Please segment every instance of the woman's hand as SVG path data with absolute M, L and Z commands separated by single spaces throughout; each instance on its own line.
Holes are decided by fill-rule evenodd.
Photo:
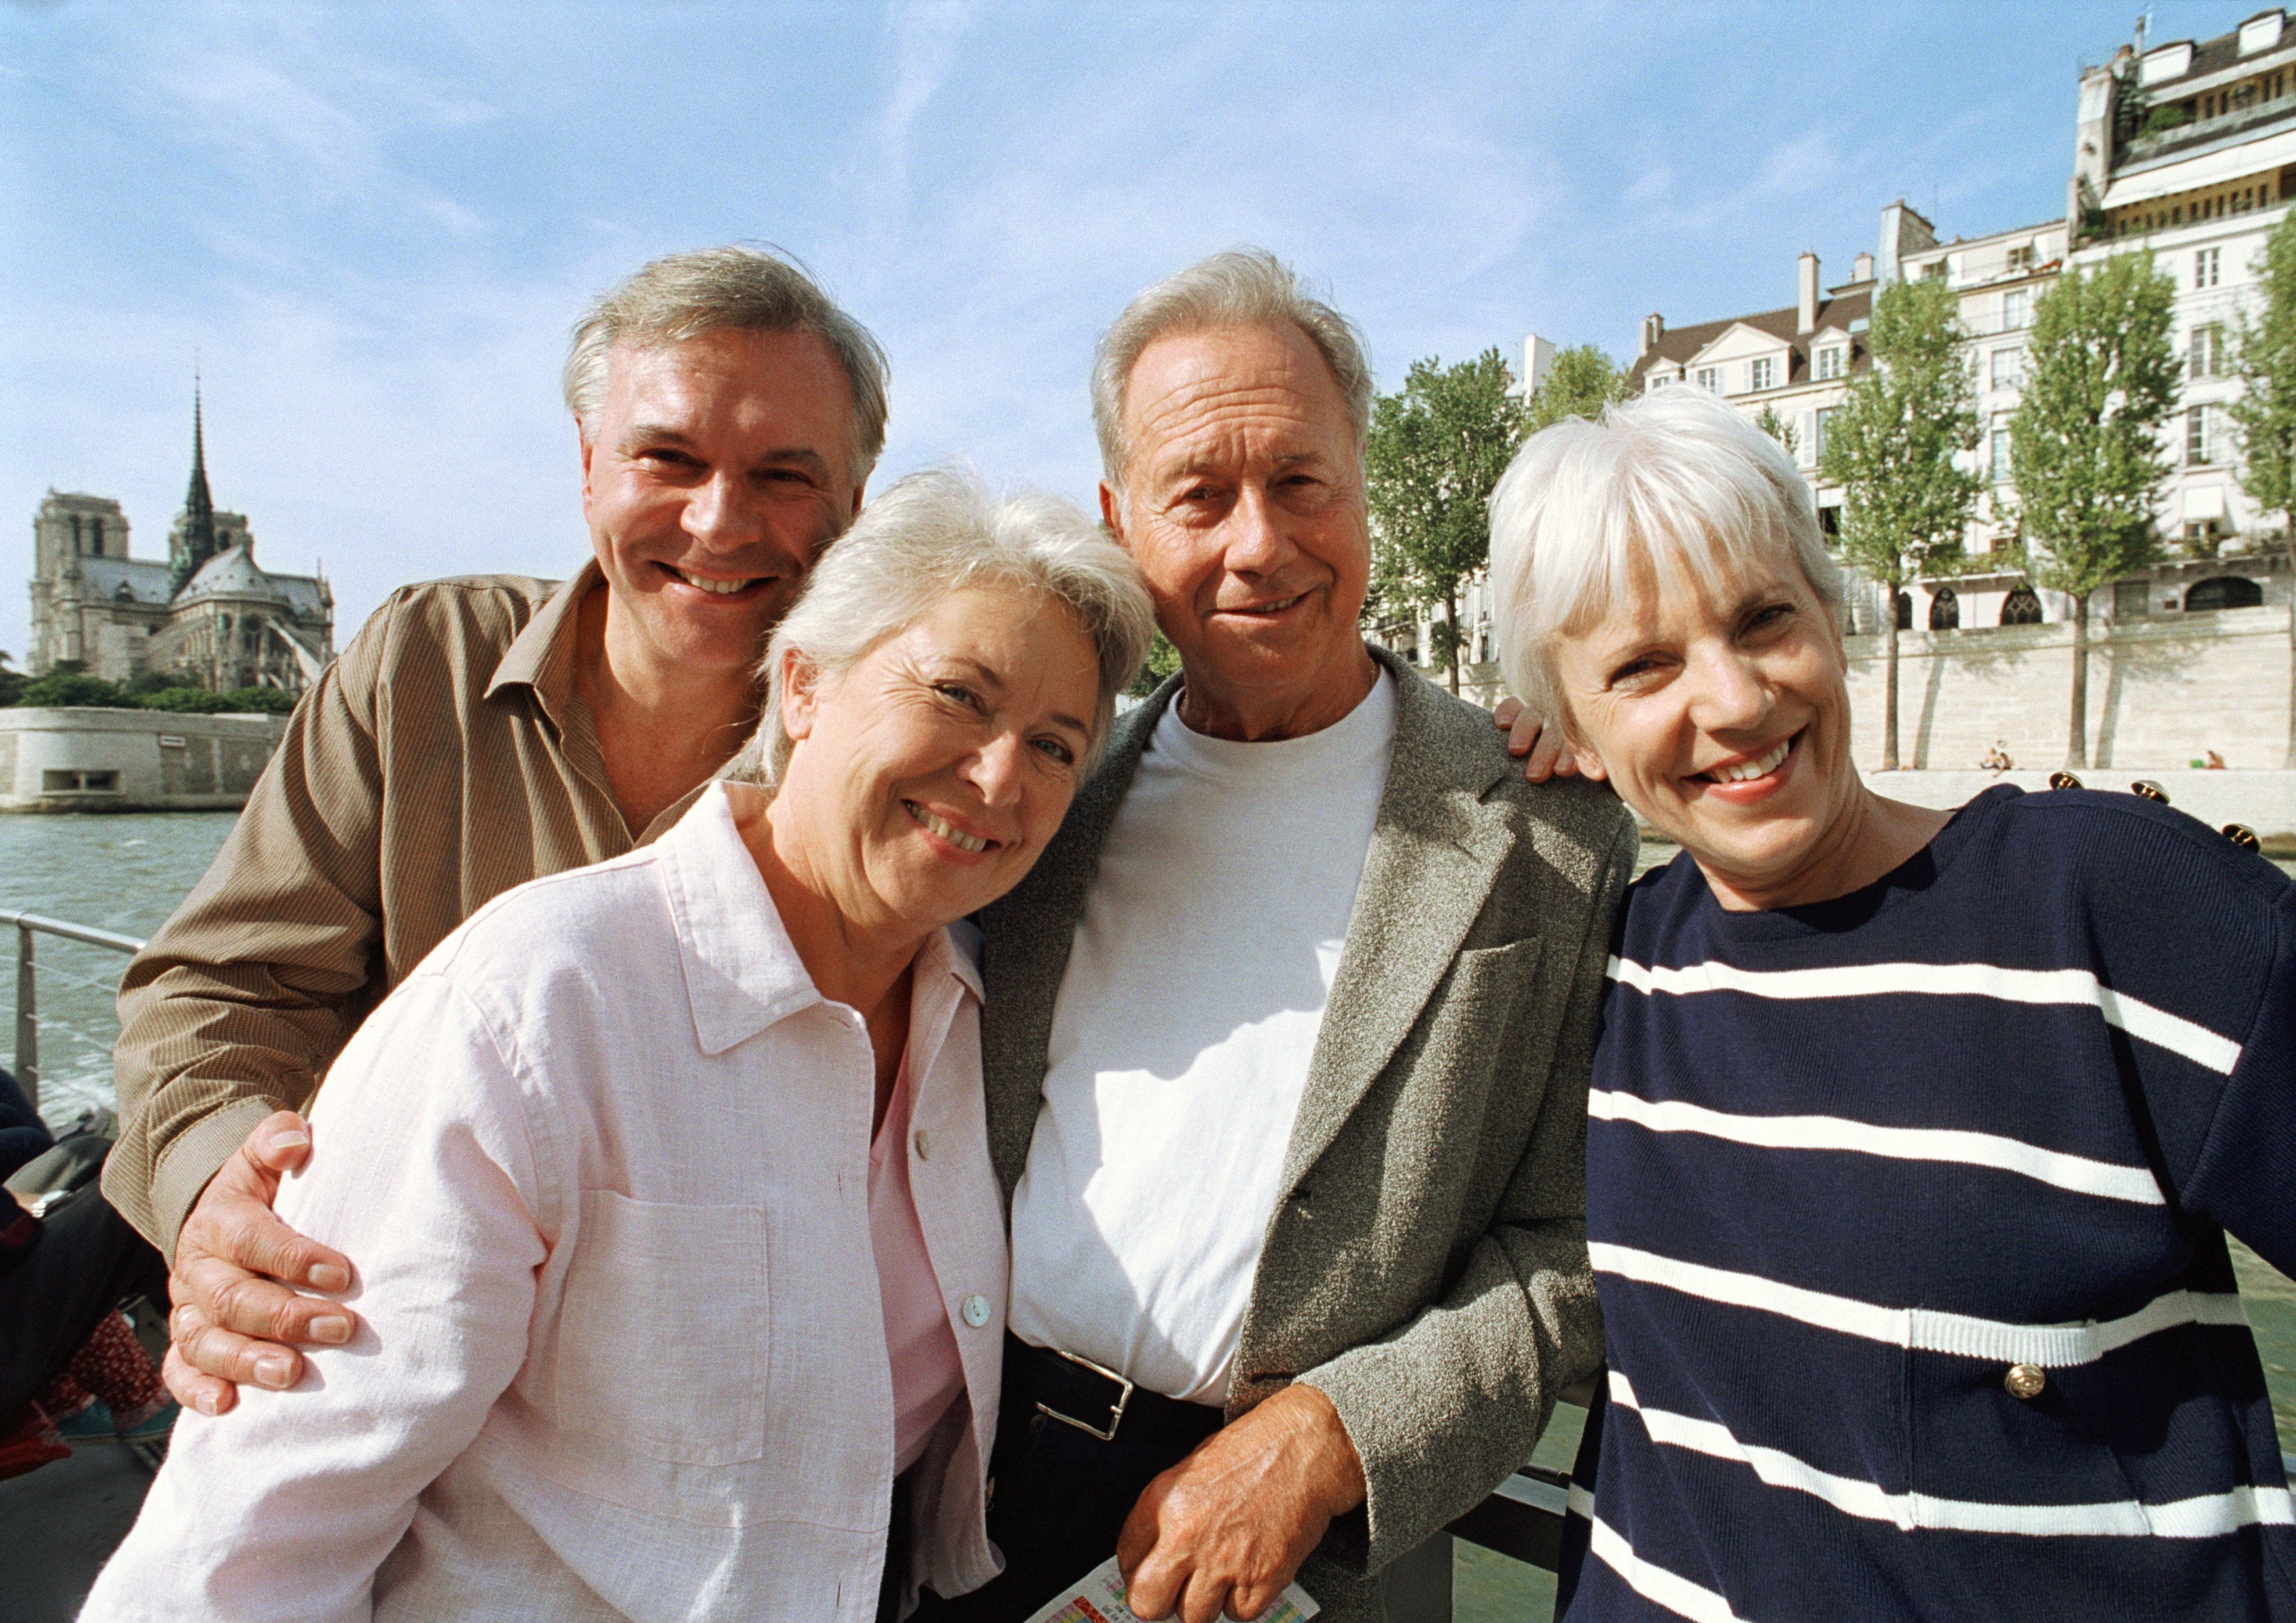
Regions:
M 1507 748 L 1511 754 L 1525 758 L 1524 775 L 1530 782 L 1545 782 L 1551 776 L 1573 776 L 1582 770 L 1559 727 L 1548 727 L 1540 715 L 1510 695 L 1501 700 L 1494 712 L 1494 724 L 1508 734 Z M 1589 770 L 1586 775 L 1600 778 L 1600 770 Z

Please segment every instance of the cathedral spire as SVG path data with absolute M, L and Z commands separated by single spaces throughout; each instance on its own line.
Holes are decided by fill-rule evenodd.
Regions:
M 184 505 L 170 538 L 170 573 L 172 591 L 179 593 L 193 575 L 217 551 L 211 492 L 204 463 L 202 399 L 200 382 L 195 369 L 193 458 Z

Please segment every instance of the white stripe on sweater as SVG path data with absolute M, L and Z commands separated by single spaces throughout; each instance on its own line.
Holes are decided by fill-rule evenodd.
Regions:
M 2172 1291 L 2155 1299 L 2136 1313 L 2113 1321 L 2059 1324 L 2020 1324 L 1927 1309 L 1892 1308 L 1605 1242 L 1589 1242 L 1589 1251 L 1595 1272 L 1669 1289 L 1710 1301 L 1773 1314 L 1824 1329 L 1892 1346 L 2046 1368 L 2065 1368 L 2087 1364 L 2161 1331 L 2190 1324 L 2244 1326 L 2247 1323 L 2239 1295 Z
M 1745 1465 L 1767 1486 L 1805 1493 L 1855 1518 L 1893 1524 L 1903 1531 L 1918 1529 L 2035 1537 L 2155 1537 L 2188 1539 L 2219 1537 L 2258 1524 L 2296 1525 L 2296 1503 L 2286 1488 L 2242 1486 L 2225 1492 L 2158 1504 L 2132 1500 L 2059 1504 L 2008 1504 L 1949 1499 L 1915 1493 L 1890 1493 L 1872 1482 L 1827 1472 L 1783 1451 L 1744 1444 L 1721 1423 L 1641 1406 L 1627 1377 L 1613 1370 L 1607 1385 L 1612 1404 L 1636 1413 L 1653 1443 Z
M 2150 1168 L 2120 1165 L 2038 1147 L 2015 1139 L 1967 1130 L 1886 1127 L 1828 1116 L 1751 1116 L 1724 1113 L 1684 1102 L 1653 1102 L 1624 1092 L 1595 1090 L 1588 1097 L 1590 1118 L 1629 1123 L 1658 1133 L 1692 1133 L 1762 1148 L 1858 1152 L 1890 1158 L 1984 1167 L 2010 1172 L 2073 1192 L 2150 1205 L 2165 1205 L 2165 1199 Z
M 1750 971 L 1713 961 L 1678 968 L 1650 967 L 1612 955 L 1607 963 L 1608 977 L 1639 992 L 1686 995 L 1726 990 L 1776 1000 L 1826 999 L 1906 994 L 1982 996 L 2024 1004 L 2085 1005 L 2096 1008 L 2110 1026 L 2229 1076 L 2240 1058 L 2241 1045 L 2193 1021 L 2102 986 L 2089 971 L 2070 969 L 2052 971 L 2017 970 L 1980 963 L 1947 964 L 1897 963 L 1767 971 Z
M 1613 1570 L 1638 1594 L 1673 1613 L 1698 1623 L 1742 1623 L 1722 1595 L 1649 1562 L 1637 1555 L 1626 1539 L 1599 1517 L 1590 1516 L 1590 1553 Z

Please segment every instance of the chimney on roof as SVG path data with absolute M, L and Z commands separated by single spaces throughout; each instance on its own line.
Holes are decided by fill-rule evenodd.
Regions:
M 1806 336 L 1815 331 L 1816 324 L 1819 292 L 1819 258 L 1813 250 L 1804 250 L 1798 258 L 1798 334 Z
M 1854 258 L 1852 283 L 1870 282 L 1874 279 L 1874 256 L 1870 253 L 1861 251 Z
M 1646 317 L 1643 324 L 1641 353 L 1647 354 L 1655 348 L 1665 329 L 1661 314 L 1654 312 Z

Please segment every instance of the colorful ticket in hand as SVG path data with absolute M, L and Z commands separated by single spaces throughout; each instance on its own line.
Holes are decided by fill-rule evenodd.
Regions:
M 1112 1558 L 1069 1586 L 1061 1596 L 1034 1614 L 1028 1623 L 1140 1623 L 1125 1603 L 1125 1585 L 1116 1558 Z M 1296 1584 L 1288 1586 L 1272 1607 L 1256 1623 L 1304 1623 L 1320 1611 L 1319 1604 Z

